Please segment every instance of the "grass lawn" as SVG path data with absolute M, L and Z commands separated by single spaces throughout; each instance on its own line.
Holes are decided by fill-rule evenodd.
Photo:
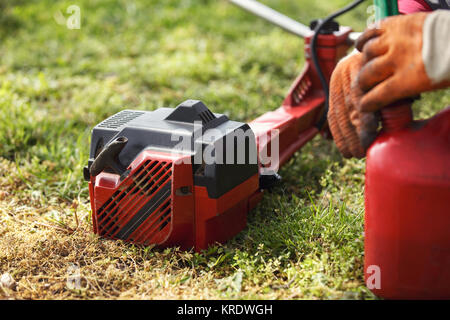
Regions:
M 151 110 L 162 106 L 173 107 L 188 98 L 203 100 L 214 112 L 225 113 L 233 120 L 248 121 L 280 105 L 291 83 L 301 70 L 303 62 L 303 41 L 244 12 L 222 0 L 130 0 L 18 1 L 6 0 L 0 6 L 0 273 L 9 272 L 17 284 L 14 290 L 0 287 L 0 298 L 81 299 L 89 298 L 178 299 L 240 298 L 245 299 L 370 299 L 374 297 L 363 285 L 364 160 L 343 160 L 332 142 L 317 137 L 303 148 L 281 171 L 285 182 L 264 197 L 263 202 L 250 214 L 248 227 L 233 240 L 200 253 L 137 247 L 117 241 L 102 240 L 92 233 L 87 185 L 82 178 L 82 169 L 88 158 L 90 131 L 99 121 L 125 108 Z M 325 16 L 348 2 L 344 0 L 315 1 L 265 0 L 267 4 L 307 24 L 311 19 Z M 416 116 L 427 117 L 450 103 L 450 90 L 426 94 L 415 106 Z M 362 31 L 367 18 L 366 7 L 362 7 L 339 19 L 341 23 Z M 62 18 L 71 3 L 81 7 L 81 30 L 68 30 Z M 69 276 L 77 271 L 81 277 L 81 289 L 73 289 L 67 282 Z

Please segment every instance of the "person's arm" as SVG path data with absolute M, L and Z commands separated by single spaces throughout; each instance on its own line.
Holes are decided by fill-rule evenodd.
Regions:
M 438 10 L 427 17 L 424 24 L 423 31 L 423 40 L 422 55 L 424 62 L 427 75 L 435 84 L 445 81 L 450 81 L 450 11 Z

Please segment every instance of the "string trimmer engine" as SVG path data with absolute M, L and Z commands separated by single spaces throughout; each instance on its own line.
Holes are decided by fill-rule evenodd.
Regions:
M 152 111 L 140 111 L 124 110 L 103 121 L 93 129 L 89 163 L 84 172 L 89 184 L 93 216 L 94 232 L 104 237 L 125 240 L 144 245 L 154 244 L 163 246 L 178 245 L 184 248 L 194 247 L 200 249 L 216 241 L 222 242 L 236 234 L 245 227 L 252 194 L 257 193 L 259 186 L 255 136 L 247 124 L 230 120 L 224 114 L 213 114 L 201 101 L 187 100 L 174 109 L 162 108 Z
M 349 27 L 341 27 L 330 18 L 312 24 L 313 30 L 254 1 L 232 1 L 301 37 L 306 39 L 305 53 L 306 61 L 303 71 L 295 80 L 282 104 L 278 109 L 266 113 L 247 124 L 229 120 L 226 115 L 213 113 L 200 101 L 190 100 L 184 102 L 175 108 L 163 108 L 152 111 L 124 110 L 103 121 L 93 129 L 89 161 L 84 170 L 85 179 L 89 182 L 94 232 L 106 238 L 119 239 L 143 245 L 179 246 L 183 249 L 194 248 L 197 252 L 216 242 L 224 242 L 238 233 L 246 226 L 247 214 L 262 199 L 262 191 L 273 186 L 280 178 L 277 172 L 278 168 L 289 161 L 295 152 L 319 133 L 326 137 L 330 137 L 326 122 L 328 89 L 327 84 L 337 63 L 346 53 L 353 42 L 354 35 Z

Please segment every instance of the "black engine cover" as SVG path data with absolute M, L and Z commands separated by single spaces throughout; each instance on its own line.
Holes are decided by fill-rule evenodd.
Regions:
M 88 165 L 85 169 L 85 177 L 88 181 L 92 173 L 91 166 L 101 153 L 111 145 L 121 141 L 123 145 L 118 150 L 116 155 L 101 163 L 105 171 L 120 173 L 117 168 L 126 167 L 144 150 L 148 149 L 165 152 L 178 152 L 186 153 L 191 155 L 194 179 L 194 184 L 207 187 L 209 198 L 217 198 L 254 175 L 258 173 L 257 150 L 254 134 L 247 124 L 229 120 L 226 115 L 213 113 L 199 100 L 187 100 L 175 108 L 161 108 L 154 111 L 146 111 L 124 110 L 103 121 L 93 128 L 90 153 Z M 205 154 L 210 156 L 209 161 L 205 161 Z

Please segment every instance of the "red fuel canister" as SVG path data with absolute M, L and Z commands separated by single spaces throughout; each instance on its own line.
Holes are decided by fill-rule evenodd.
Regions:
M 450 299 L 450 106 L 427 121 L 412 121 L 412 113 L 409 103 L 402 102 L 390 108 L 382 114 L 383 131 L 367 152 L 365 192 L 365 264 L 364 269 L 367 287 L 378 296 L 390 299 Z

